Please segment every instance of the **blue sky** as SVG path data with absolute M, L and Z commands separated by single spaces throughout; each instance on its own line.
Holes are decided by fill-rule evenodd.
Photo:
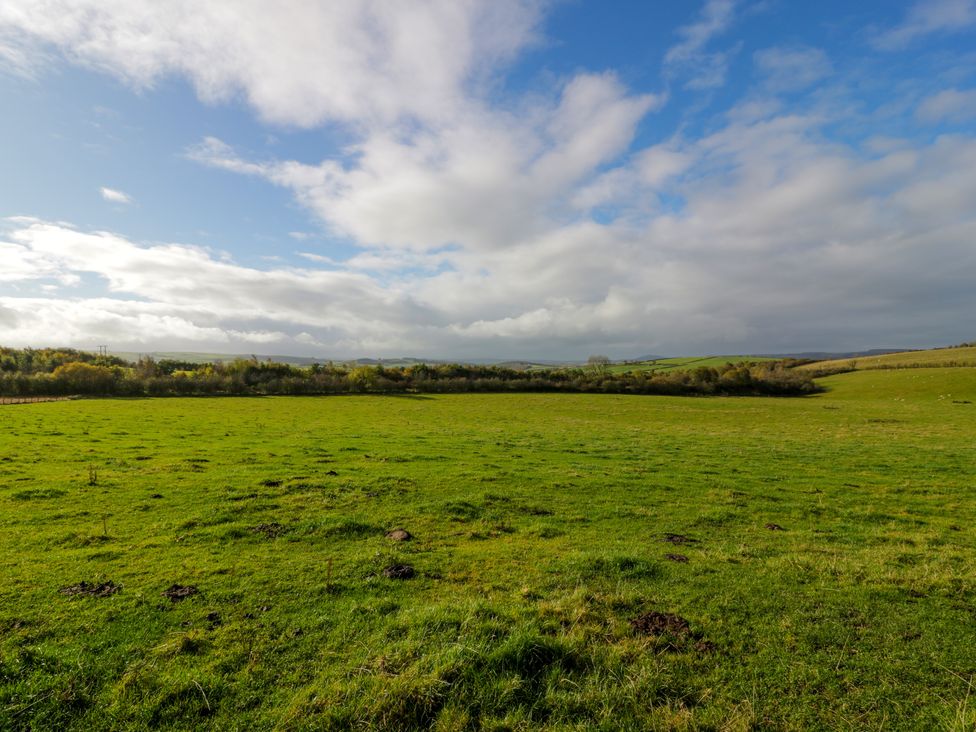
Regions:
M 157 3 L 128 0 L 9 0 L 0 14 L 0 344 L 19 345 L 306 354 L 336 358 L 367 356 L 582 358 L 597 351 L 615 356 L 852 349 L 876 346 L 920 347 L 969 340 L 976 295 L 976 0 L 919 0 L 858 3 L 726 0 L 681 3 L 502 0 L 405 2 Z

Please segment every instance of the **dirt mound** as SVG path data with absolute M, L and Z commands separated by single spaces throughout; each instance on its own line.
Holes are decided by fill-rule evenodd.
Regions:
M 660 647 L 669 650 L 679 651 L 692 650 L 699 653 L 709 653 L 716 649 L 715 644 L 703 638 L 702 634 L 696 632 L 692 629 L 688 620 L 676 614 L 650 611 L 631 619 L 630 623 L 635 633 L 639 635 L 654 637 Z
M 58 593 L 71 596 L 79 595 L 83 596 L 100 597 L 107 597 L 115 594 L 121 590 L 121 587 L 110 580 L 102 583 L 91 583 L 84 581 L 77 584 L 60 588 Z
M 183 600 L 199 593 L 198 587 L 192 586 L 185 586 L 178 584 L 174 584 L 160 594 L 175 603 Z
M 675 614 L 650 611 L 630 620 L 631 625 L 638 634 L 654 636 L 670 635 L 678 637 L 686 637 L 691 635 L 690 623 L 685 619 Z
M 772 531 L 785 531 L 785 528 L 778 524 L 770 522 L 770 523 L 765 524 L 765 528 Z
M 392 579 L 409 579 L 414 577 L 416 573 L 412 566 L 403 564 L 397 564 L 385 568 L 382 573 L 386 577 Z
M 408 541 L 412 539 L 413 535 L 405 529 L 400 528 L 396 528 L 386 533 L 386 538 L 395 541 Z
M 669 553 L 665 554 L 665 558 L 670 561 L 682 563 L 685 563 L 689 561 L 688 557 L 681 554 Z

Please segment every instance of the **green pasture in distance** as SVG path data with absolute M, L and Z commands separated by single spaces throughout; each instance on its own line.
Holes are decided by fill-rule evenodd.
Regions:
M 608 366 L 613 373 L 621 373 L 631 371 L 656 371 L 687 370 L 702 367 L 719 367 L 729 363 L 772 361 L 777 359 L 773 357 L 738 355 L 731 355 L 727 356 L 685 357 L 666 358 L 648 361 L 625 363 L 618 363 Z
M 830 391 L 808 398 L 716 398 L 536 394 L 84 400 L 0 407 L 0 730 L 175 729 L 387 730 L 972 729 L 976 719 L 972 685 L 976 667 L 976 368 L 851 372 L 822 380 Z M 82 582 L 119 584 L 122 591 L 103 597 L 58 592 Z M 390 580 L 383 569 L 410 564 L 416 576 Z M 199 590 L 179 601 L 162 595 L 174 584 Z M 414 539 L 396 543 L 383 535 L 399 526 Z
M 976 347 L 969 346 L 915 351 L 900 352 L 871 356 L 861 356 L 850 358 L 816 362 L 797 367 L 801 369 L 814 370 L 836 368 L 852 368 L 858 370 L 924 367 L 945 367 L 976 366 Z

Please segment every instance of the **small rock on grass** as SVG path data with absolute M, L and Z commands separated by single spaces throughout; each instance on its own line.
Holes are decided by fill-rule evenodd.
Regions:
M 400 528 L 396 528 L 386 533 L 386 538 L 395 541 L 407 541 L 412 539 L 413 535 L 407 530 Z

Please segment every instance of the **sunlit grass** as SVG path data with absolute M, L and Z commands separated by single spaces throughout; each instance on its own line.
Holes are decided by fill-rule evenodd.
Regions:
M 702 367 L 716 368 L 729 364 L 735 364 L 743 362 L 752 362 L 773 361 L 777 359 L 773 357 L 738 355 L 729 355 L 725 356 L 685 357 L 664 358 L 647 361 L 616 363 L 609 367 L 612 372 L 617 373 L 632 371 L 652 371 L 661 372 L 689 370 Z
M 891 353 L 873 356 L 865 356 L 812 363 L 799 367 L 802 370 L 814 370 L 844 368 L 859 370 L 924 367 L 947 367 L 976 366 L 976 347 L 960 347 Z
M 467 395 L 408 397 L 92 400 L 3 407 L 0 411 L 0 729 L 70 729 L 413 729 L 964 729 L 974 716 L 970 688 L 976 668 L 973 567 L 976 563 L 976 369 L 853 372 L 824 380 L 831 392 L 803 399 L 633 397 L 605 395 Z M 685 617 L 695 637 L 673 639 L 636 635 L 629 621 L 649 610 Z M 115 581 L 123 590 L 107 597 L 59 594 L 58 589 L 84 581 Z M 160 594 L 177 583 L 200 591 L 176 603 Z M 413 579 L 387 579 L 382 570 L 403 563 L 415 568 Z M 399 526 L 415 539 L 393 543 L 384 534 Z

